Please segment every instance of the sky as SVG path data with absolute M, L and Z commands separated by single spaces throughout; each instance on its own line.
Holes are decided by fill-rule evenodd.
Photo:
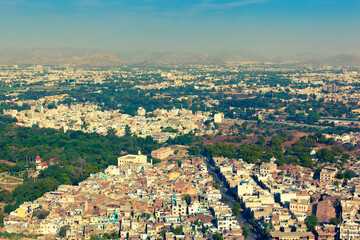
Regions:
M 243 51 L 250 52 L 268 57 L 289 56 L 301 53 L 310 53 L 331 55 L 336 54 L 360 54 L 360 0 L 27 0 L 0 0 L 0 48 L 22 48 L 43 47 L 50 48 L 67 47 L 130 51 L 138 50 L 147 51 L 202 52 L 200 53 Z

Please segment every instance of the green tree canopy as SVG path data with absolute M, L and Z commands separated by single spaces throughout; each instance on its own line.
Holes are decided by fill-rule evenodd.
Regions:
M 304 221 L 306 225 L 308 230 L 310 231 L 314 231 L 316 226 L 320 225 L 319 224 L 318 219 L 318 217 L 313 214 L 311 215 L 304 219 L 306 220 Z

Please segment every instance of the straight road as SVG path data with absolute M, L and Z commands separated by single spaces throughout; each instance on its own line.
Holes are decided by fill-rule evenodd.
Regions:
M 215 181 L 219 181 L 221 184 L 220 189 L 219 189 L 222 195 L 226 196 L 229 200 L 227 203 L 227 206 L 228 204 L 231 209 L 236 201 L 232 195 L 231 191 L 228 188 L 224 187 L 224 186 L 223 182 L 219 179 L 215 171 L 214 166 L 212 166 L 209 162 L 208 158 L 204 156 L 207 167 L 209 172 L 215 176 Z M 246 226 L 250 229 L 250 233 L 248 237 L 247 236 L 247 240 L 252 240 L 261 239 L 259 238 L 258 238 L 255 231 L 249 223 L 243 218 L 241 214 L 240 213 L 237 217 L 236 215 L 237 220 L 241 227 L 242 226 Z

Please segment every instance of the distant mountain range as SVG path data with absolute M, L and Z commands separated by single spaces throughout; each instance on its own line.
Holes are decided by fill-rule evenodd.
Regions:
M 309 53 L 303 53 L 288 57 L 284 57 L 268 58 L 251 53 L 238 51 L 206 54 L 184 53 L 165 51 L 144 52 L 138 51 L 107 51 L 96 49 L 55 48 L 31 48 L 27 49 L 15 48 L 8 48 L 6 49 L 0 49 L 0 65 L 29 64 L 54 65 L 100 66 L 144 65 L 182 64 L 218 64 L 233 63 L 256 62 L 272 62 L 277 63 L 288 62 L 306 64 L 331 65 L 360 65 L 360 56 L 343 54 L 335 56 L 318 55 Z

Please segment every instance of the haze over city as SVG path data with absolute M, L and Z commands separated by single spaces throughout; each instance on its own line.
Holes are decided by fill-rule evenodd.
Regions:
M 236 1 L 222 0 L 205 1 L 201 0 L 190 1 L 140 0 L 126 1 L 114 0 L 110 1 L 82 0 L 47 1 L 0 0 L 0 27 L 1 33 L 0 48 L 22 47 L 20 48 L 45 47 L 52 48 L 65 47 L 113 50 L 168 51 L 187 52 L 215 52 L 241 50 L 250 52 L 267 57 L 288 56 L 306 52 L 311 53 L 332 55 L 341 54 L 360 54 L 360 31 L 356 30 L 360 23 L 360 1 L 352 0 L 339 1 L 335 0 L 240 0 Z

